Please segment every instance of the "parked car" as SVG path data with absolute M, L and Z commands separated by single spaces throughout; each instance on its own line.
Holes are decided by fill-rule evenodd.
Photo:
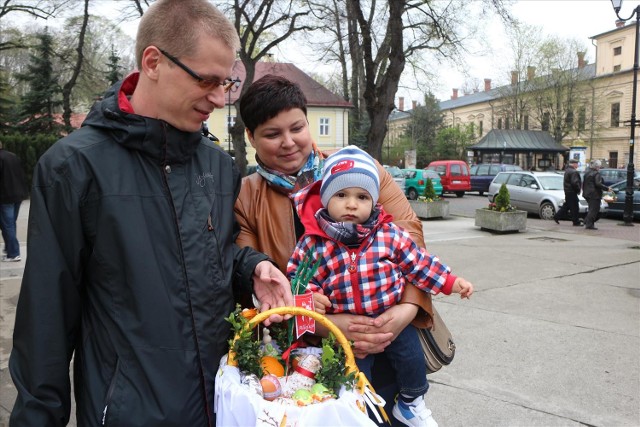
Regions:
M 404 172 L 399 167 L 393 166 L 383 165 L 383 166 L 391 175 L 402 191 L 404 193 L 406 189 Z
M 555 214 L 564 203 L 563 175 L 552 172 L 539 172 L 518 171 L 514 172 L 499 172 L 489 186 L 488 195 L 489 199 L 492 203 L 499 190 L 502 183 L 506 183 L 509 192 L 511 204 L 517 208 L 531 213 L 538 214 L 541 219 L 552 220 Z M 579 216 L 585 216 L 588 209 L 587 201 L 579 195 Z M 601 213 L 607 210 L 607 204 L 603 201 L 601 205 Z
M 606 213 L 606 216 L 623 216 L 626 199 L 626 179 L 610 186 L 615 194 L 616 198 L 615 201 L 609 201 Z M 632 204 L 633 216 L 634 220 L 640 220 L 640 177 L 636 177 L 633 182 L 633 200 Z
M 440 178 L 437 172 L 431 170 L 407 168 L 408 169 L 403 169 L 405 176 L 405 187 L 406 185 L 405 193 L 410 200 L 416 200 L 418 196 L 422 195 L 425 189 L 427 179 L 430 178 L 431 180 L 436 194 L 440 195 L 443 193 L 443 189 Z
M 599 170 L 604 182 L 606 186 L 610 186 L 624 180 L 626 180 L 627 176 L 627 169 L 603 168 Z M 640 178 L 640 173 L 636 170 L 634 174 L 634 178 Z
M 472 166 L 470 170 L 471 191 L 478 191 L 481 196 L 488 191 L 489 186 L 494 177 L 500 172 L 511 171 L 522 171 L 521 167 L 517 165 L 507 164 L 478 164 Z
M 437 161 L 433 161 L 428 165 L 426 169 L 436 171 L 440 177 L 444 192 L 451 193 L 455 193 L 457 197 L 463 197 L 466 191 L 470 191 L 471 189 L 469 167 L 466 162 L 458 160 L 439 160 Z

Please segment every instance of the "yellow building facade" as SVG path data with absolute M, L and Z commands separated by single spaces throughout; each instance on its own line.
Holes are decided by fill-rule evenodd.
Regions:
M 626 167 L 629 160 L 630 124 L 633 88 L 633 69 L 635 42 L 635 22 L 628 25 L 620 25 L 613 30 L 591 37 L 596 47 L 596 59 L 594 64 L 584 64 L 584 53 L 577 53 L 579 71 L 583 77 L 579 86 L 580 96 L 583 101 L 579 106 L 581 118 L 578 111 L 574 111 L 574 120 L 581 120 L 583 124 L 564 137 L 560 143 L 569 148 L 584 147 L 586 160 L 597 159 L 603 160 L 606 166 L 620 168 Z M 453 89 L 451 99 L 439 103 L 443 115 L 445 126 L 461 126 L 471 123 L 475 124 L 476 142 L 493 129 L 514 129 L 515 127 L 504 113 L 503 105 L 506 101 L 505 94 L 509 92 L 509 86 L 493 88 L 489 79 L 484 79 L 484 90 L 458 97 L 458 89 Z M 411 117 L 411 110 L 406 111 L 394 111 L 390 117 L 388 143 L 393 144 L 402 135 Z M 540 123 L 532 121 L 523 126 L 523 130 L 542 130 Z M 639 156 L 638 149 L 634 148 L 634 164 L 637 168 Z M 534 78 L 535 69 L 529 67 L 526 78 Z M 518 75 L 512 75 L 512 85 L 518 84 Z M 636 111 L 638 111 L 638 100 L 636 100 Z

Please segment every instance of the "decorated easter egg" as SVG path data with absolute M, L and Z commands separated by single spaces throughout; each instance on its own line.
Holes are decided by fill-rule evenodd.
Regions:
M 305 406 L 312 403 L 313 399 L 310 391 L 305 389 L 298 389 L 291 397 L 291 399 L 295 401 L 298 406 Z
M 320 383 L 315 383 L 310 390 L 313 399 L 321 402 L 333 398 L 333 394 L 327 387 Z
M 279 397 L 282 393 L 282 388 L 280 382 L 276 376 L 271 374 L 267 374 L 259 381 L 262 387 L 263 395 L 264 399 L 271 401 Z
M 246 308 L 241 311 L 241 316 L 249 320 L 256 316 L 258 314 L 258 310 L 254 308 L 248 309 Z
M 272 374 L 278 377 L 282 377 L 284 374 L 284 368 L 282 364 L 278 360 L 278 359 L 272 356 L 263 356 L 260 361 L 261 366 L 264 374 Z

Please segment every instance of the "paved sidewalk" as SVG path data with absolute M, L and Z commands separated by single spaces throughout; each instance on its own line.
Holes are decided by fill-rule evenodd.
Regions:
M 527 232 L 499 235 L 482 231 L 473 225 L 473 218 L 453 216 L 447 219 L 423 221 L 428 249 L 452 267 L 455 273 L 473 281 L 477 291 L 469 301 L 440 295 L 436 299 L 437 307 L 454 335 L 457 351 L 453 364 L 430 376 L 431 388 L 427 395 L 427 403 L 441 427 L 474 426 L 640 426 L 640 222 L 633 227 L 618 226 L 619 221 L 603 220 L 598 223 L 599 231 L 589 232 L 578 227 L 529 218 Z M 23 263 L 0 265 L 0 427 L 5 426 L 16 394 L 7 371 L 13 323 Z M 21 244 L 25 243 L 28 204 L 24 204 L 18 227 Z

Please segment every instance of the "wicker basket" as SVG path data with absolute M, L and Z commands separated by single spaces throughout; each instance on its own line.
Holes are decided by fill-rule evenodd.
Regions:
M 303 316 L 310 317 L 328 328 L 344 351 L 347 372 L 356 372 L 357 384 L 353 390 L 342 389 L 338 398 L 302 407 L 281 404 L 276 401 L 267 401 L 240 384 L 241 376 L 232 350 L 222 359 L 220 368 L 216 376 L 214 408 L 218 426 L 244 426 L 248 425 L 265 426 L 269 425 L 278 426 L 352 426 L 356 425 L 369 426 L 377 425 L 367 417 L 366 404 L 379 406 L 385 420 L 386 415 L 382 409 L 384 401 L 375 394 L 364 374 L 358 371 L 350 344 L 341 331 L 323 315 L 298 307 L 280 307 L 260 313 L 249 321 L 247 327 L 253 328 L 273 314 Z

